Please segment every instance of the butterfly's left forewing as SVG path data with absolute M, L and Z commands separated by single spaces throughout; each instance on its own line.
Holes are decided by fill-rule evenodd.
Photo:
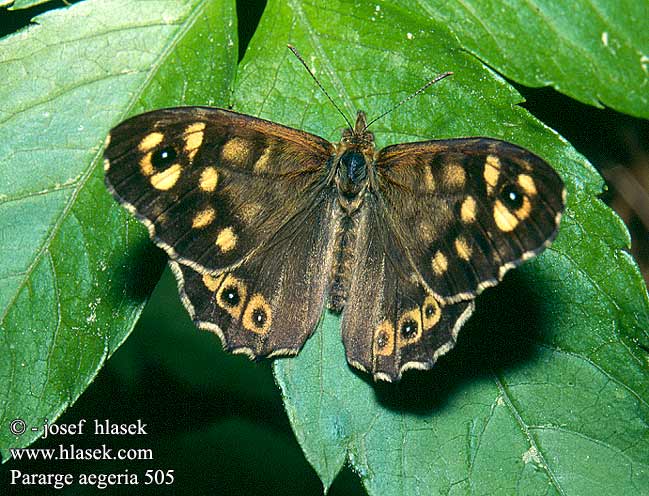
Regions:
M 376 171 L 363 207 L 351 286 L 343 316 L 343 337 L 349 362 L 381 379 L 398 380 L 404 370 L 411 368 L 430 368 L 438 357 L 453 347 L 459 330 L 473 310 L 473 299 L 483 288 L 496 284 L 509 269 L 538 253 L 554 239 L 564 204 L 565 194 L 562 181 L 549 165 L 528 151 L 509 143 L 485 138 L 474 138 L 395 145 L 379 151 L 374 165 Z
M 507 142 L 484 138 L 468 138 L 425 142 L 390 146 L 380 151 L 376 160 L 377 180 L 376 193 L 378 206 L 392 237 L 396 251 L 403 260 L 400 266 L 407 276 L 412 273 L 432 291 L 446 301 L 457 301 L 474 298 L 481 290 L 500 281 L 506 271 L 541 252 L 556 236 L 565 201 L 565 190 L 562 180 L 546 162 L 527 150 Z

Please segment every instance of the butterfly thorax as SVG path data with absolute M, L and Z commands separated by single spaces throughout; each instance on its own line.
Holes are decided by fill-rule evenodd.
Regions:
M 339 202 L 341 207 L 348 215 L 352 215 L 361 205 L 367 186 L 370 171 L 369 167 L 373 163 L 375 150 L 373 133 L 366 131 L 366 120 L 364 112 L 359 111 L 354 129 L 344 129 L 340 143 L 336 149 L 336 155 L 334 160 L 335 174 L 335 181 L 339 194 Z

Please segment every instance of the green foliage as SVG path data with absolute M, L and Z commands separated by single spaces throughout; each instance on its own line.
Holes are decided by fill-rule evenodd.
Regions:
M 236 52 L 234 9 L 230 2 L 84 2 L 69 9 L 50 12 L 35 19 L 39 24 L 0 41 L 0 74 L 5 83 L 0 89 L 2 135 L 13 137 L 0 143 L 0 176 L 5 177 L 0 194 L 0 254 L 0 426 L 19 416 L 30 425 L 41 425 L 44 418 L 55 419 L 84 391 L 104 362 L 128 336 L 164 265 L 163 257 L 149 248 L 144 229 L 113 201 L 103 185 L 102 144 L 110 128 L 130 114 L 171 104 L 225 103 L 234 72 Z M 35 432 L 15 439 L 7 429 L 0 429 L 0 449 L 28 444 L 36 438 Z M 195 70 L 207 75 L 199 80 L 185 77 Z M 201 58 L 194 56 L 208 41 L 210 48 Z
M 490 0 L 447 1 L 443 0 L 407 0 L 393 3 L 417 15 L 424 15 L 447 25 L 459 40 L 464 48 L 506 77 L 526 86 L 536 87 L 550 86 L 582 102 L 596 106 L 606 105 L 625 113 L 645 118 L 649 118 L 649 92 L 645 91 L 649 74 L 649 32 L 646 21 L 649 16 L 648 3 L 634 0 L 618 0 L 611 2 L 592 0 L 529 2 L 518 0 L 506 2 Z
M 327 488 L 347 461 L 371 494 L 449 493 L 514 494 L 637 494 L 648 489 L 649 399 L 649 299 L 637 269 L 625 250 L 630 242 L 623 224 L 597 197 L 604 184 L 590 164 L 567 143 L 517 105 L 522 97 L 497 73 L 530 86 L 549 84 L 590 105 L 600 102 L 634 115 L 647 116 L 647 33 L 634 24 L 634 5 L 561 12 L 488 2 L 397 2 L 313 3 L 271 1 L 239 67 L 233 94 L 235 109 L 338 140 L 344 122 L 285 47 L 293 43 L 349 117 L 362 108 L 371 119 L 438 73 L 451 70 L 456 74 L 373 125 L 378 145 L 443 137 L 480 135 L 497 137 L 523 145 L 551 162 L 568 186 L 568 207 L 558 240 L 552 248 L 479 298 L 478 310 L 460 334 L 459 344 L 430 373 L 408 373 L 399 385 L 377 384 L 346 365 L 337 316 L 329 315 L 298 357 L 274 361 L 274 369 L 291 425 L 308 461 Z M 0 177 L 7 178 L 0 189 L 0 357 L 0 405 L 0 427 L 19 415 L 34 423 L 54 419 L 83 392 L 104 362 L 128 336 L 163 264 L 150 248 L 143 229 L 110 199 L 102 185 L 101 144 L 110 127 L 132 113 L 168 105 L 228 103 L 236 56 L 236 23 L 231 2 L 188 0 L 184 2 L 87 2 L 37 18 L 38 25 L 0 41 L 0 75 L 9 83 L 0 88 L 0 129 L 13 139 L 0 142 Z M 0 431 L 0 449 L 27 444 L 35 437 L 11 438 L 4 429 Z M 579 21 L 564 21 L 563 14 L 579 16 Z M 237 381 L 236 371 L 224 375 Z

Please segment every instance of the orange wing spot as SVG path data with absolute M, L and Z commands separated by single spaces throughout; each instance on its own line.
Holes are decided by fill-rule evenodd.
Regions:
M 239 319 L 240 318 L 246 297 L 247 291 L 245 284 L 239 279 L 230 274 L 228 274 L 219 288 L 215 298 L 218 305 L 235 319 Z
M 422 316 L 423 328 L 426 330 L 433 328 L 439 321 L 441 317 L 441 308 L 439 303 L 433 296 L 429 294 L 424 301 L 422 308 Z
M 211 292 L 215 292 L 218 288 L 225 275 L 226 274 L 222 274 L 216 277 L 209 274 L 204 274 L 202 278 L 203 282 L 207 289 L 211 291 Z
M 374 335 L 374 340 L 373 344 L 374 348 L 374 355 L 387 356 L 392 355 L 394 351 L 394 328 L 391 322 L 384 320 L 376 329 Z
M 270 306 L 266 300 L 262 295 L 257 293 L 252 296 L 246 307 L 242 322 L 245 329 L 258 334 L 267 334 L 272 324 L 272 311 Z
M 422 334 L 421 323 L 421 313 L 419 307 L 403 312 L 399 320 L 397 332 L 399 347 L 414 343 L 420 340 Z

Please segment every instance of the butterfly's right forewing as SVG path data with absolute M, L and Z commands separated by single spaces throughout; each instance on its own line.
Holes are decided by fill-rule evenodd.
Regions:
M 319 137 L 260 119 L 216 108 L 188 107 L 154 111 L 131 118 L 112 130 L 105 153 L 106 184 L 113 195 L 146 225 L 154 242 L 168 253 L 184 304 L 199 327 L 215 332 L 221 337 L 225 348 L 234 352 L 244 352 L 253 357 L 296 353 L 314 330 L 323 309 L 337 219 L 335 215 L 335 189 L 329 182 L 330 163 L 334 152 L 333 145 Z
M 154 111 L 131 118 L 112 130 L 105 153 L 106 183 L 113 195 L 148 227 L 152 238 L 173 259 L 203 273 L 216 273 L 225 268 L 242 262 L 245 258 L 271 240 L 283 224 L 299 213 L 309 209 L 326 183 L 327 164 L 333 153 L 333 145 L 319 137 L 263 120 L 220 109 L 197 107 L 181 107 Z

